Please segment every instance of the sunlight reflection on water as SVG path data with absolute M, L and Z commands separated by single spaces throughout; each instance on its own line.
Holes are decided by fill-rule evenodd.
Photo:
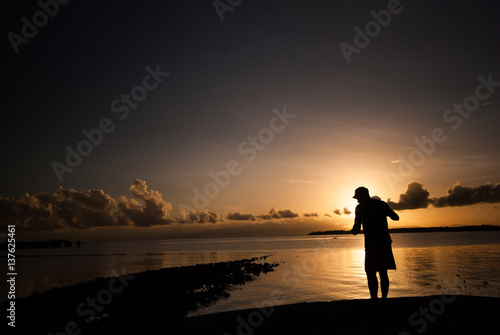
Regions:
M 340 235 L 335 238 L 331 236 L 314 236 L 187 240 L 166 241 L 89 243 L 79 248 L 51 250 L 18 250 L 18 271 L 17 292 L 20 297 L 52 288 L 69 285 L 99 277 L 109 277 L 113 269 L 132 273 L 163 268 L 240 259 L 272 254 L 266 261 L 282 263 L 275 271 L 260 276 L 245 285 L 232 289 L 229 299 L 222 299 L 216 304 L 193 313 L 192 315 L 238 309 L 250 308 L 270 298 L 273 291 L 280 289 L 283 303 L 341 300 L 346 299 L 364 299 L 369 297 L 364 268 L 363 236 Z M 389 272 L 391 283 L 389 297 L 418 296 L 451 292 L 475 295 L 500 296 L 500 232 L 446 233 L 393 234 L 393 250 L 398 270 Z M 0 286 L 2 297 L 6 296 L 6 286 Z
M 326 248 L 298 253 L 294 252 L 280 252 L 272 257 L 286 261 L 275 271 L 246 285 L 243 289 L 233 291 L 231 297 L 213 306 L 191 314 L 210 313 L 237 309 L 254 308 L 264 300 L 268 300 L 275 289 L 283 294 L 283 303 L 289 303 L 369 298 L 364 269 L 364 249 L 352 248 Z M 499 265 L 500 257 L 500 244 L 485 244 L 481 245 L 399 248 L 393 248 L 398 270 L 389 272 L 391 284 L 389 297 L 419 296 L 434 295 L 443 293 L 494 296 L 500 297 Z

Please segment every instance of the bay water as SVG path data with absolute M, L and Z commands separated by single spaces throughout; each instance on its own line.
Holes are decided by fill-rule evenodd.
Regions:
M 86 242 L 79 248 L 16 250 L 16 298 L 28 296 L 36 292 L 43 292 L 53 287 L 61 287 L 91 280 L 98 277 L 111 277 L 117 273 L 128 274 L 164 268 L 218 262 L 270 255 L 265 261 L 281 263 L 273 272 L 262 274 L 244 285 L 230 289 L 230 297 L 221 299 L 213 306 L 201 308 L 189 315 L 194 315 L 280 304 L 370 298 L 364 271 L 363 235 L 317 235 L 303 236 L 263 237 L 103 242 Z M 390 286 L 389 297 L 425 296 L 445 293 L 500 297 L 500 231 L 482 232 L 466 232 L 392 233 L 393 247 L 397 270 L 389 270 Z M 7 299 L 7 286 L 4 280 L 0 286 L 1 302 Z M 6 265 L 5 251 L 1 256 Z

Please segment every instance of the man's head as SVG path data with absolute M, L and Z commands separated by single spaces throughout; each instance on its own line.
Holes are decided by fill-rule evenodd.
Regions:
M 363 186 L 359 187 L 355 190 L 355 195 L 352 197 L 358 200 L 358 202 L 366 201 L 366 200 L 370 199 L 369 190 L 365 187 L 361 187 Z

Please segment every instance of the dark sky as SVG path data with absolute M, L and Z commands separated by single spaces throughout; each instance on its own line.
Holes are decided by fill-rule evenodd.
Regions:
M 325 203 L 318 203 L 307 185 L 322 185 L 315 196 L 330 194 L 329 206 L 352 190 L 358 180 L 346 183 L 353 175 L 366 177 L 386 197 L 397 197 L 412 180 L 423 182 L 436 197 L 459 180 L 473 186 L 500 180 L 499 165 L 498 105 L 500 92 L 493 92 L 455 131 L 442 119 L 445 111 L 474 93 L 480 76 L 500 82 L 500 19 L 496 1 L 401 1 L 391 19 L 348 64 L 339 45 L 344 42 L 354 45 L 355 26 L 364 31 L 366 24 L 375 19 L 369 11 L 387 10 L 387 1 L 243 1 L 219 17 L 212 1 L 72 1 L 60 6 L 57 13 L 15 52 L 7 34 L 12 33 L 22 36 L 23 16 L 31 23 L 41 8 L 37 2 L 13 1 L 3 4 L 2 76 L 4 83 L 2 98 L 0 196 L 17 198 L 25 193 L 55 192 L 59 186 L 81 190 L 102 189 L 113 197 L 129 194 L 129 186 L 137 179 L 143 180 L 176 207 L 193 199 L 193 188 L 202 189 L 210 179 L 208 173 L 225 169 L 227 160 L 243 158 L 237 146 L 269 124 L 274 108 L 297 115 L 283 132 L 275 133 L 272 141 L 210 205 L 217 210 L 259 211 L 282 202 L 310 211 L 326 209 Z M 397 162 L 415 145 L 413 140 L 429 136 L 436 126 L 445 129 L 449 138 L 410 176 L 405 176 L 395 185 L 388 185 L 384 172 L 397 173 Z M 58 179 L 52 165 L 56 162 L 65 164 L 67 145 L 74 149 L 85 138 L 81 131 L 94 129 L 107 117 L 114 127 L 81 163 Z M 122 120 L 111 109 L 112 102 L 142 85 L 148 67 L 170 73 Z M 335 189 L 342 189 L 338 198 L 332 195 Z

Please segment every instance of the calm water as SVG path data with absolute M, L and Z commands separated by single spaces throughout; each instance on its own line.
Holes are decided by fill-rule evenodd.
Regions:
M 27 296 L 35 292 L 42 292 L 56 286 L 60 287 L 101 277 L 112 276 L 113 270 L 123 273 L 132 273 L 162 268 L 239 259 L 267 255 L 272 255 L 267 261 L 283 262 L 276 270 L 231 291 L 229 299 L 223 299 L 213 306 L 198 311 L 192 314 L 208 313 L 247 308 L 269 304 L 271 296 L 280 294 L 279 304 L 364 298 L 369 297 L 364 270 L 363 236 L 339 235 L 334 238 L 330 236 L 273 237 L 259 238 L 236 238 L 85 243 L 81 248 L 25 250 L 17 250 L 17 297 Z M 452 232 L 446 233 L 414 233 L 392 234 L 397 270 L 389 272 L 391 283 L 389 297 L 418 296 L 450 292 L 475 295 L 500 296 L 500 232 Z M 2 281 L 1 300 L 6 300 L 6 285 Z M 5 251 L 2 259 L 6 262 Z

